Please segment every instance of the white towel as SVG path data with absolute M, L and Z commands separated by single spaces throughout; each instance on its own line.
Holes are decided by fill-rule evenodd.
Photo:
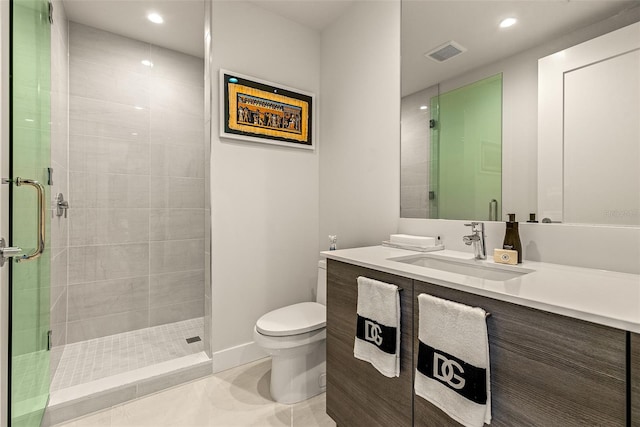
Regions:
M 486 322 L 486 312 L 480 308 L 465 305 L 421 293 L 418 297 L 419 307 L 419 347 L 418 364 L 415 377 L 415 393 L 441 409 L 453 419 L 467 427 L 482 427 L 484 423 L 490 424 L 491 416 L 490 372 L 488 338 Z
M 423 247 L 431 247 L 436 245 L 436 238 L 432 237 L 421 236 L 417 236 L 404 234 L 391 234 L 389 241 L 395 244 L 412 246 Z
M 354 357 L 370 363 L 381 373 L 387 377 L 398 377 L 400 372 L 400 309 L 399 288 L 395 285 L 390 284 L 363 277 L 358 277 L 358 297 L 357 304 L 358 324 L 354 347 Z

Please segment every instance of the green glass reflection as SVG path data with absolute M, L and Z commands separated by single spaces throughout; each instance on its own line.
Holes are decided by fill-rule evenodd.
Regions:
M 498 74 L 452 91 L 441 94 L 431 100 L 432 117 L 436 122 L 436 126 L 432 129 L 431 142 L 430 190 L 433 195 L 430 199 L 430 217 L 463 220 L 489 220 L 490 201 L 495 199 L 498 204 L 498 217 L 494 220 L 500 220 L 502 185 L 502 75 Z
M 50 25 L 48 15 L 48 3 L 41 0 L 12 0 L 12 7 L 12 123 L 11 158 L 12 178 L 32 179 L 47 185 L 47 168 L 50 164 Z M 46 215 L 47 244 L 43 255 L 32 261 L 12 263 L 11 282 L 12 315 L 11 322 L 11 426 L 39 426 L 49 397 L 49 353 L 47 349 L 47 334 L 49 330 L 49 286 L 50 280 L 49 215 Z M 38 217 L 36 189 L 26 185 L 18 187 L 13 185 L 11 208 L 12 233 L 11 244 L 22 248 L 25 253 L 32 253 L 37 246 L 37 229 Z M 46 193 L 45 200 L 50 200 L 49 186 L 44 185 Z

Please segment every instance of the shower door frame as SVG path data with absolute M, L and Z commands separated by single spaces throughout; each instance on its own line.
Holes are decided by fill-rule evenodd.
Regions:
M 0 412 L 0 425 L 41 425 L 49 398 L 50 331 L 46 331 L 49 327 L 49 251 L 47 243 L 49 184 L 47 179 L 50 162 L 50 39 L 51 5 L 45 0 L 20 0 L 18 7 L 10 0 L 0 2 L 0 95 L 0 177 L 4 178 L 0 184 L 0 234 L 9 246 L 18 244 L 26 249 L 19 257 L 20 265 L 9 255 L 0 271 Z M 34 385 L 28 380 L 15 381 L 17 373 L 32 372 L 33 366 L 46 368 L 38 372 L 44 380 Z M 14 356 L 37 354 L 34 359 L 28 360 L 29 370 L 16 372 Z M 16 56 L 16 44 L 32 43 L 26 51 L 34 55 Z M 25 313 L 34 314 L 34 324 L 23 322 Z M 29 185 L 26 193 L 15 188 L 25 184 Z M 34 122 L 33 127 L 23 124 L 21 118 L 28 122 Z M 23 75 L 24 70 L 33 71 L 33 75 Z M 35 230 L 31 223 L 32 219 L 36 221 Z M 14 388 L 12 384 L 20 384 L 19 389 Z M 40 312 L 43 306 L 47 312 Z
M 8 176 L 9 168 L 9 71 L 10 60 L 9 56 L 10 46 L 10 6 L 8 1 L 0 1 L 0 128 L 0 176 Z M 9 318 L 8 289 L 9 283 L 8 268 L 0 268 L 0 348 L 7 349 L 9 345 Z M 8 404 L 9 400 L 8 377 L 9 373 L 8 366 L 8 351 L 0 351 L 0 425 L 8 425 Z M 0 184 L 0 205 L 2 209 L 0 213 L 0 235 L 7 236 L 9 231 L 8 211 L 9 201 L 9 192 L 8 186 Z

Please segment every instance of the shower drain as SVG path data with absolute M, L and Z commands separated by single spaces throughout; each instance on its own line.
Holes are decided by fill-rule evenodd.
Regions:
M 190 344 L 201 341 L 201 338 L 198 336 L 194 336 L 196 337 L 187 338 L 186 341 L 189 345 Z

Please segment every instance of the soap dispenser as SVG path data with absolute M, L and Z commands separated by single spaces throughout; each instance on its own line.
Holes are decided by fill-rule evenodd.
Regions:
M 518 224 L 515 220 L 515 214 L 508 214 L 509 220 L 506 224 L 506 231 L 504 240 L 503 245 L 503 249 L 513 250 L 517 251 L 517 255 L 518 263 L 522 263 L 522 248 L 518 228 Z

